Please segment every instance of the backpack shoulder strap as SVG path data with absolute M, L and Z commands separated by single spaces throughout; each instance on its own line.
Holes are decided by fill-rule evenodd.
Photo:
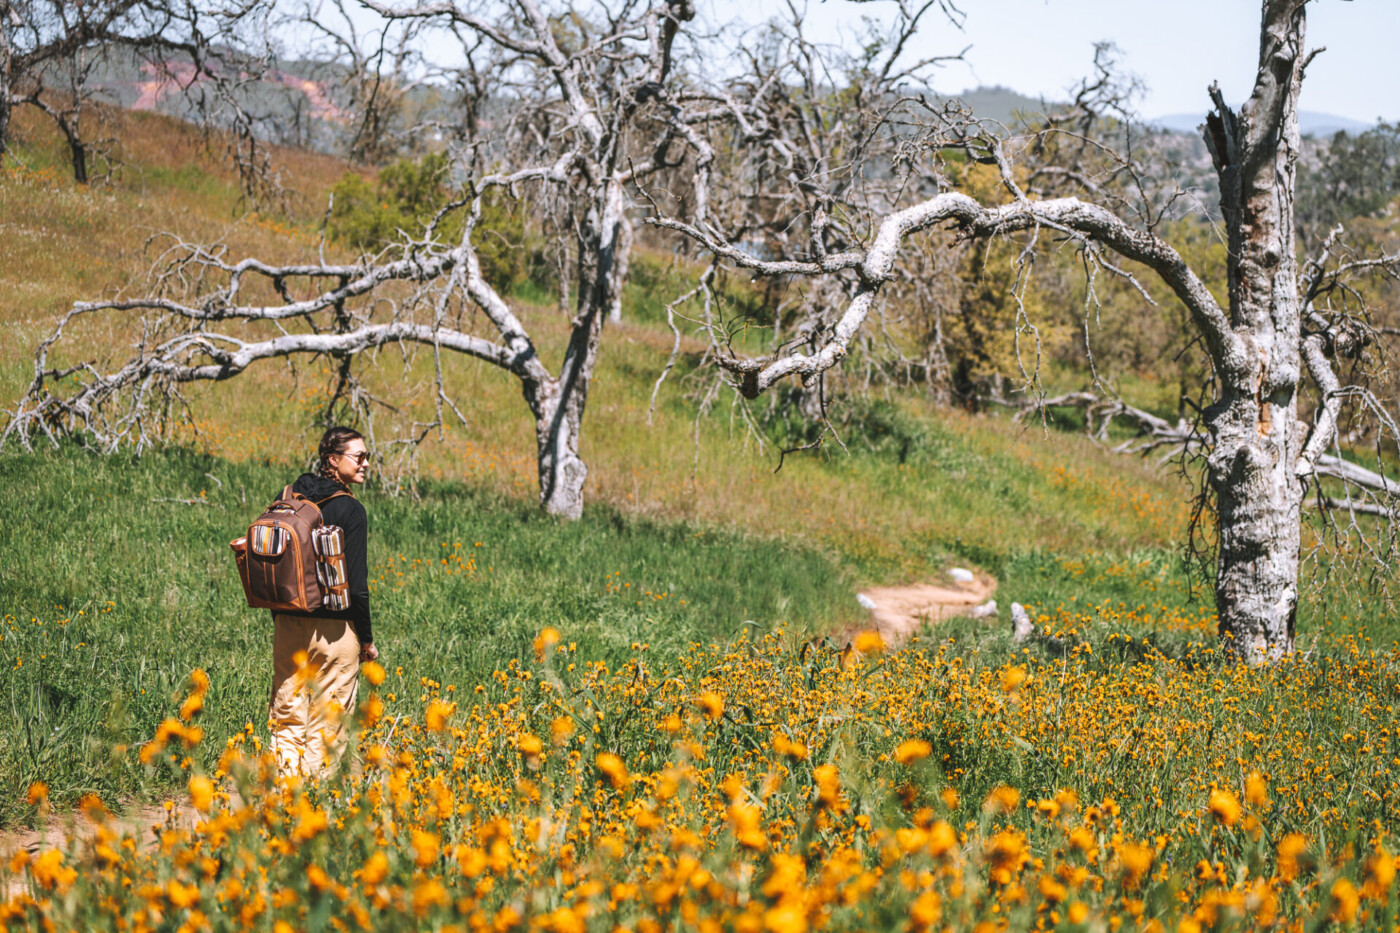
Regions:
M 314 501 L 319 508 L 332 499 L 344 496 L 354 497 L 349 491 L 340 491 L 333 494 L 322 499 Z
M 292 500 L 296 494 L 293 492 L 293 488 L 291 484 L 287 484 L 283 489 L 278 498 L 281 500 Z

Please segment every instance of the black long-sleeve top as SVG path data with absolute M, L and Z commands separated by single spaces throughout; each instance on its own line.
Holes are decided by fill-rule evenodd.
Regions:
M 368 583 L 367 558 L 367 515 L 363 504 L 351 495 L 344 495 L 322 502 L 337 493 L 348 492 L 347 487 L 325 477 L 304 472 L 292 485 L 293 491 L 320 505 L 324 524 L 341 526 L 345 537 L 345 555 L 350 604 L 346 610 L 334 611 L 325 608 L 307 612 L 287 612 L 283 614 L 341 619 L 351 623 L 362 646 L 373 642 Z

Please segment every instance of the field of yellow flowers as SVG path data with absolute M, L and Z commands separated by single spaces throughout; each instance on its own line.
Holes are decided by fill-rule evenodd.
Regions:
M 671 666 L 654 663 L 644 643 L 614 670 L 584 658 L 553 628 L 538 634 L 534 663 L 510 663 L 483 684 L 459 687 L 367 665 L 355 761 L 328 782 L 279 782 L 252 732 L 230 738 L 213 774 L 195 774 L 185 750 L 203 740 L 198 720 L 210 680 L 195 670 L 176 712 L 138 754 L 150 768 L 182 769 L 197 819 L 175 819 L 140 841 L 107 832 L 102 800 L 83 801 L 99 831 L 64 848 L 17 855 L 4 868 L 13 897 L 0 910 L 9 929 L 82 930 L 758 930 L 1140 930 L 1396 928 L 1393 768 L 1400 769 L 1393 704 L 1400 700 L 1400 653 L 1352 639 L 1324 658 L 1302 657 L 1263 671 L 1223 664 L 1206 648 L 1173 657 L 1085 629 L 1073 615 L 1042 616 L 1040 646 L 990 665 L 951 641 L 924 640 L 891 652 L 870 632 L 843 646 L 792 639 L 780 632 L 692 648 Z M 36 784 L 29 800 L 42 811 L 46 788 Z

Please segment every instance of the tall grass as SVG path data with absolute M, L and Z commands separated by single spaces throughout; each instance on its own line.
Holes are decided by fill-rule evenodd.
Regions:
M 213 681 L 205 727 L 217 738 L 265 725 L 271 638 L 270 614 L 245 607 L 227 545 L 296 472 L 292 466 L 235 464 L 177 451 L 131 460 L 69 452 L 0 459 L 0 500 L 7 514 L 27 516 L 0 529 L 0 587 L 6 628 L 0 649 L 0 787 L 17 788 L 42 776 L 62 800 L 93 791 L 117 798 L 148 790 L 143 772 L 112 757 L 112 748 L 147 740 L 191 668 L 205 668 Z M 610 662 L 641 641 L 672 657 L 691 643 L 726 638 L 746 623 L 824 630 L 850 621 L 857 610 L 850 573 L 810 546 L 628 516 L 610 508 L 593 508 L 579 523 L 561 524 L 528 505 L 450 483 L 423 487 L 419 500 L 364 494 L 371 521 L 371 570 L 376 637 L 387 663 L 442 682 L 469 685 L 486 678 L 504 659 L 522 656 L 541 626 L 559 626 L 588 657 Z M 190 497 L 201 505 L 156 501 Z

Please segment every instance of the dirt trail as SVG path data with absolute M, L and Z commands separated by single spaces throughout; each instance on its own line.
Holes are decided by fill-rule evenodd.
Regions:
M 32 856 L 47 848 L 66 848 L 73 840 L 88 840 L 97 836 L 97 824 L 84 813 L 77 811 L 50 814 L 42 830 L 28 829 L 0 832 L 0 859 L 7 861 L 24 850 Z M 168 826 L 169 813 L 164 805 L 148 805 L 123 813 L 109 815 L 104 822 L 107 828 L 117 839 L 133 835 L 139 848 L 154 845 L 157 834 Z M 172 801 L 171 806 L 175 808 L 174 827 L 191 829 L 202 816 L 186 801 Z M 11 876 L 0 889 L 0 899 L 9 899 L 23 892 L 27 886 L 23 873 Z
M 973 610 L 986 603 L 996 591 L 997 582 L 985 573 L 975 573 L 970 581 L 949 580 L 945 583 L 918 583 L 905 586 L 871 587 L 861 591 L 862 603 L 870 612 L 870 621 L 888 645 L 900 644 L 916 633 L 925 623 L 937 623 L 951 617 L 973 614 Z

